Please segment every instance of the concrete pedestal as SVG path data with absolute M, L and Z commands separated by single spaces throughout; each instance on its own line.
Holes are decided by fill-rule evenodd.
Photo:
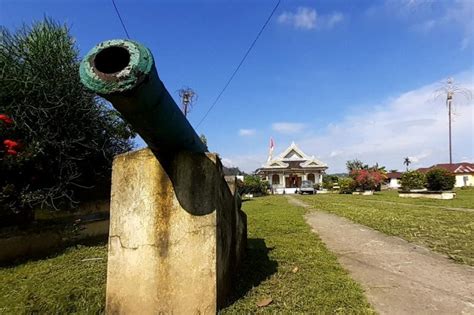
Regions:
M 229 293 L 232 275 L 241 260 L 246 245 L 246 216 L 240 209 L 240 201 L 235 191 L 235 183 L 227 184 L 222 174 L 222 166 L 218 157 L 214 154 L 179 153 L 167 163 L 166 171 L 150 150 L 146 149 L 120 155 L 115 158 L 113 165 L 106 303 L 106 311 L 110 314 L 214 314 L 224 304 Z

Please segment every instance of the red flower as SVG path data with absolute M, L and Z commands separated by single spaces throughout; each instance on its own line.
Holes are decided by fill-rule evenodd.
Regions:
M 14 150 L 19 148 L 20 146 L 21 145 L 17 142 L 9 139 L 7 139 L 3 141 L 3 143 L 7 149 L 8 150 Z
M 13 122 L 13 120 L 11 118 L 4 114 L 0 114 L 0 121 L 2 121 L 6 124 L 12 124 Z

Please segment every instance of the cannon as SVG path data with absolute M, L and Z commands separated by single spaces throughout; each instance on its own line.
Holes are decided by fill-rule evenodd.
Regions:
M 153 56 L 148 48 L 134 41 L 128 40 L 109 40 L 101 43 L 92 49 L 83 60 L 80 65 L 80 77 L 83 84 L 90 90 L 110 101 L 121 114 L 124 119 L 130 123 L 154 153 L 158 155 L 183 150 L 202 153 L 207 152 L 207 146 L 203 143 L 166 89 L 157 72 Z
M 81 81 L 88 89 L 110 101 L 122 116 L 147 143 L 148 148 L 119 155 L 113 158 L 106 298 L 106 312 L 112 314 L 212 314 L 227 303 L 231 291 L 233 274 L 240 264 L 246 247 L 247 231 L 246 214 L 242 211 L 235 178 L 224 179 L 221 162 L 217 154 L 209 152 L 168 92 L 159 77 L 150 50 L 137 42 L 128 40 L 109 40 L 96 45 L 83 59 L 79 69 Z

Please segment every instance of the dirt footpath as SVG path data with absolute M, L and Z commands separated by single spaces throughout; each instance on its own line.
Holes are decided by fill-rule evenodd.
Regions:
M 320 237 L 329 249 L 336 254 L 341 265 L 350 272 L 351 276 L 363 286 L 369 301 L 379 314 L 474 314 L 474 268 L 466 265 L 456 264 L 444 256 L 432 252 L 425 248 L 405 241 L 397 237 L 389 236 L 362 225 L 356 224 L 344 218 L 320 211 L 306 215 L 307 222 Z M 310 206 L 291 196 L 286 196 L 292 204 L 305 207 Z

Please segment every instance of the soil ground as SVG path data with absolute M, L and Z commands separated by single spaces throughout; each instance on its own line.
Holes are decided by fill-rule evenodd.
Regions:
M 433 252 L 419 245 L 415 245 L 397 237 L 389 236 L 335 215 L 317 211 L 306 215 L 307 222 L 320 237 L 329 249 L 337 255 L 339 261 L 364 288 L 369 301 L 379 314 L 474 314 L 474 268 L 469 266 L 454 263 L 445 256 Z M 287 196 L 290 202 L 295 205 L 310 208 L 307 204 L 291 196 Z

